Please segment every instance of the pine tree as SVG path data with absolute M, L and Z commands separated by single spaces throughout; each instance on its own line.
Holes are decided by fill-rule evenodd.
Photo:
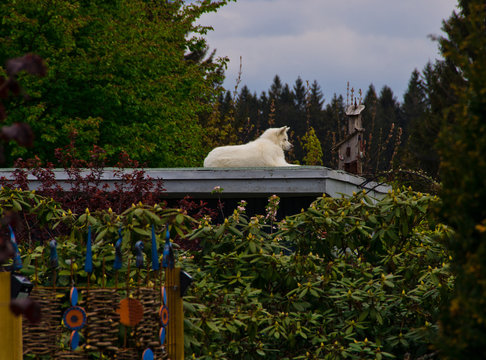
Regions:
M 325 165 L 333 168 L 337 168 L 337 151 L 333 151 L 332 149 L 337 143 L 343 139 L 344 135 L 344 129 L 346 124 L 345 105 L 342 95 L 338 96 L 334 94 L 331 102 L 327 104 L 324 112 L 325 120 L 329 125 L 330 133 L 326 136 L 326 140 L 322 143 L 325 150 L 330 152 L 329 160 L 326 159 Z
M 390 169 L 391 165 L 390 162 L 394 153 L 396 141 L 399 141 L 400 130 L 398 125 L 400 121 L 400 109 L 397 101 L 393 94 L 393 91 L 388 86 L 384 86 L 381 91 L 377 103 L 373 137 L 375 139 L 374 144 L 375 146 L 368 155 L 371 158 L 374 165 L 374 173 L 378 173 Z
M 377 141 L 378 139 L 374 137 L 376 125 L 375 124 L 378 100 L 374 85 L 370 84 L 365 96 L 364 101 L 365 109 L 362 114 L 362 124 L 365 130 L 365 139 L 366 143 L 365 152 L 365 158 L 363 166 L 363 172 L 367 174 L 374 174 L 374 170 L 376 167 L 376 159 L 371 155 L 377 153 Z
M 486 352 L 486 185 L 486 120 L 486 8 L 484 0 L 459 0 L 458 9 L 442 26 L 447 36 L 439 39 L 440 48 L 443 55 L 462 78 L 451 84 L 458 101 L 450 103 L 445 114 L 443 127 L 439 136 L 438 147 L 441 158 L 440 172 L 443 188 L 441 194 L 442 202 L 442 214 L 447 224 L 455 230 L 455 235 L 448 243 L 452 258 L 452 268 L 456 276 L 454 295 L 450 303 L 443 308 L 440 345 L 444 359 L 484 359 Z
M 306 134 L 302 138 L 301 145 L 304 151 L 305 155 L 303 158 L 304 165 L 323 165 L 323 153 L 322 149 L 321 144 L 317 136 L 313 127 L 310 127 Z
M 306 108 L 307 122 L 307 128 L 312 127 L 315 131 L 317 137 L 320 143 L 322 149 L 325 155 L 323 158 L 323 165 L 330 166 L 332 157 L 332 126 L 331 122 L 327 120 L 323 107 L 325 100 L 320 86 L 315 79 L 311 85 L 307 84 Z
M 238 97 L 236 106 L 235 125 L 240 142 L 243 143 L 247 142 L 253 138 L 255 134 L 255 130 L 258 126 L 260 121 L 258 109 L 258 101 L 255 95 L 251 94 L 246 84 L 242 89 Z
M 283 85 L 279 76 L 277 75 L 275 75 L 274 79 L 269 91 L 269 95 L 270 99 L 274 99 L 275 101 L 279 101 L 282 93 L 283 87 Z
M 365 110 L 362 115 L 362 119 L 363 127 L 370 132 L 374 132 L 374 119 L 376 115 L 377 104 L 378 102 L 378 97 L 374 85 L 370 84 L 367 91 L 363 102 L 365 106 Z
M 300 125 L 297 118 L 296 113 L 297 113 L 294 101 L 294 95 L 290 89 L 289 85 L 285 84 L 282 89 L 281 94 L 279 100 L 277 104 L 277 119 L 276 123 L 278 127 L 287 126 L 293 127 L 293 130 L 298 132 L 300 135 Z
M 404 96 L 404 100 L 401 109 L 401 113 L 402 113 L 400 126 L 403 128 L 404 140 L 408 140 L 409 128 L 416 124 L 426 111 L 426 95 L 423 82 L 420 78 L 420 73 L 416 68 L 412 73 L 411 77 L 409 81 L 407 90 Z
M 401 155 L 401 161 L 404 167 L 411 169 L 424 169 L 426 163 L 426 159 L 429 158 L 433 147 L 433 139 L 427 138 L 427 133 L 424 128 L 424 123 L 426 118 L 427 108 L 427 98 L 425 86 L 420 77 L 418 70 L 414 70 L 409 81 L 407 91 L 404 95 L 404 101 L 401 107 L 402 119 L 404 119 L 402 126 L 404 134 L 404 138 L 405 148 Z M 430 173 L 430 167 L 428 167 L 427 172 Z
M 316 80 L 314 80 L 312 84 L 311 84 L 309 101 L 311 114 L 316 114 L 321 112 L 324 104 L 324 96 L 320 87 Z
M 293 87 L 294 98 L 295 104 L 296 109 L 300 112 L 305 112 L 306 110 L 306 92 L 307 94 L 306 88 L 302 80 L 299 75 Z

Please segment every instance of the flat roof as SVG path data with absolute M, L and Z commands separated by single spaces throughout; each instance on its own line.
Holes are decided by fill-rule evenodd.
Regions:
M 378 197 L 388 192 L 390 186 L 371 182 L 367 183 L 365 178 L 342 171 L 319 166 L 300 166 L 298 167 L 270 167 L 248 168 L 150 168 L 144 169 L 146 176 L 150 176 L 154 181 L 162 181 L 168 198 L 181 198 L 188 195 L 194 198 L 204 198 L 211 197 L 211 193 L 217 185 L 223 189 L 221 198 L 240 197 L 266 197 L 273 194 L 288 197 L 311 196 L 320 196 L 324 193 L 332 197 L 339 197 L 343 194 L 351 195 L 352 193 L 366 189 L 372 197 Z M 115 174 L 120 169 L 106 168 L 101 175 L 101 182 L 113 188 L 114 184 L 121 181 L 120 177 Z M 69 176 L 63 169 L 53 169 L 56 181 L 67 191 L 71 188 Z M 28 174 L 29 189 L 38 189 L 41 183 L 34 175 Z M 13 179 L 12 173 L 16 169 L 0 169 L 0 176 L 8 181 Z M 128 173 L 134 169 L 124 169 L 123 172 Z M 83 170 L 83 174 L 89 174 L 90 170 Z

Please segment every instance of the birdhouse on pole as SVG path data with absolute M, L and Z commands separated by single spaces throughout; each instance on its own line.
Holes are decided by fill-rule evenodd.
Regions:
M 354 174 L 361 175 L 362 173 L 362 165 L 365 154 L 364 128 L 362 126 L 361 112 L 366 108 L 361 102 L 361 95 L 359 101 L 353 97 L 354 89 L 351 89 L 351 104 L 346 107 L 345 113 L 347 117 L 347 125 L 344 130 L 345 134 L 344 139 L 334 146 L 334 150 L 338 150 L 338 169 Z

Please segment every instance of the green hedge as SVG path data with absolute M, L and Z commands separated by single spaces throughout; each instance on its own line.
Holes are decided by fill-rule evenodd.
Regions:
M 194 277 L 194 282 L 185 298 L 185 343 L 187 357 L 199 359 L 370 359 L 401 358 L 408 353 L 413 358 L 435 352 L 431 347 L 438 334 L 438 308 L 447 298 L 453 287 L 453 280 L 448 265 L 450 258 L 443 245 L 452 234 L 448 227 L 436 222 L 432 208 L 440 202 L 438 198 L 404 189 L 391 192 L 381 200 L 373 200 L 363 192 L 348 198 L 318 198 L 309 208 L 278 223 L 273 220 L 279 198 L 271 197 L 266 213 L 247 219 L 243 203 L 221 224 L 212 224 L 208 217 L 198 223 L 177 210 L 135 205 L 121 214 L 106 211 L 74 215 L 59 208 L 56 204 L 33 193 L 3 189 L 0 193 L 3 213 L 11 208 L 33 214 L 52 234 L 63 227 L 67 230 L 56 235 L 60 262 L 58 282 L 68 283 L 70 266 L 66 259 L 77 258 L 76 280 L 79 285 L 87 280 L 83 268 L 87 226 L 91 224 L 94 235 L 93 249 L 95 270 L 91 279 L 93 286 L 110 285 L 114 279 L 102 279 L 101 263 L 103 258 L 108 265 L 114 257 L 113 243 L 118 237 L 118 229 L 122 226 L 124 237 L 125 275 L 127 258 L 133 259 L 133 246 L 136 240 L 144 240 L 146 260 L 150 259 L 150 228 L 153 223 L 160 235 L 168 223 L 173 237 L 184 236 L 184 241 L 200 241 L 201 251 L 177 251 L 177 263 Z M 24 271 L 32 276 L 34 259 L 37 258 L 39 280 L 46 285 L 50 283 L 49 252 L 42 244 L 33 243 L 23 251 Z M 158 246 L 162 247 L 163 237 L 157 236 Z

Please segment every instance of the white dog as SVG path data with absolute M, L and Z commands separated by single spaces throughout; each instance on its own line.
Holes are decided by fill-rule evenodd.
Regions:
M 293 146 L 288 140 L 288 133 L 289 127 L 285 126 L 281 128 L 268 128 L 260 137 L 253 141 L 246 144 L 218 147 L 212 150 L 207 156 L 204 161 L 204 167 L 265 167 L 288 166 L 298 166 L 286 162 L 284 154 L 284 150 L 290 150 Z

